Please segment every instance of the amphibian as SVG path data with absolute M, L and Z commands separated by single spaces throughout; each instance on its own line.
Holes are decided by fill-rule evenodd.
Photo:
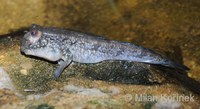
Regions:
M 177 63 L 163 57 L 152 50 L 131 43 L 115 41 L 113 40 L 108 40 L 102 37 L 94 35 L 84 33 L 70 30 L 57 28 L 53 27 L 45 27 L 34 24 L 30 28 L 29 32 L 25 34 L 21 41 L 21 52 L 25 53 L 25 55 L 30 55 L 38 57 L 43 58 L 50 61 L 58 61 L 59 67 L 55 70 L 54 75 L 55 78 L 58 78 L 64 69 L 73 62 L 86 63 L 96 63 L 108 60 L 122 60 L 129 61 L 140 62 L 148 64 L 153 64 L 160 65 L 171 68 L 183 70 L 184 71 L 189 69 L 185 66 Z

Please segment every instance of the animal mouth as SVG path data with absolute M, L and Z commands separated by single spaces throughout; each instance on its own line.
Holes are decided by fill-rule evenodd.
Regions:
M 25 47 L 21 47 L 20 49 L 21 53 L 24 53 L 25 55 L 29 55 L 30 50 L 25 49 Z
M 21 52 L 25 53 L 27 51 L 24 46 L 21 46 L 20 49 Z
M 22 40 L 20 48 L 21 53 L 24 53 L 26 55 L 33 55 L 30 53 L 35 53 L 31 51 L 33 50 L 30 50 L 26 47 L 28 46 L 25 46 L 26 41 L 25 44 Z

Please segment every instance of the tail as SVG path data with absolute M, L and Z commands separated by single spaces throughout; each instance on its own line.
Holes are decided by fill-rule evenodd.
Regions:
M 187 70 L 189 70 L 189 68 L 183 65 L 175 63 L 176 62 L 170 61 L 169 61 L 168 65 L 167 63 L 162 66 L 166 66 L 166 67 L 175 69 L 175 70 L 163 68 L 164 67 L 161 67 L 157 68 L 165 71 L 163 72 L 167 72 L 165 73 L 169 74 L 169 76 L 175 79 L 182 85 L 193 92 L 199 95 L 200 95 L 200 82 L 195 80 L 192 78 L 188 77 L 188 75 L 186 73 Z M 179 70 L 176 70 L 177 69 Z
M 162 65 L 168 67 L 181 70 L 182 71 L 186 71 L 190 70 L 187 66 L 180 64 L 174 62 L 170 60 L 166 60 Z
M 195 80 L 191 78 L 186 75 L 183 74 L 183 73 L 168 71 L 168 72 L 171 76 L 175 78 L 184 86 L 197 94 L 199 94 L 200 96 L 200 82 Z M 162 65 L 172 68 L 177 69 L 178 69 L 184 72 L 185 72 L 190 69 L 188 67 L 181 64 L 176 63 L 172 61 L 168 60 L 168 62 L 167 60 L 165 64 Z
M 197 81 L 191 78 L 186 75 L 184 75 L 178 72 L 175 73 L 171 71 L 168 71 L 169 74 L 173 77 L 177 79 L 181 84 L 195 93 L 199 95 L 200 95 L 200 82 Z

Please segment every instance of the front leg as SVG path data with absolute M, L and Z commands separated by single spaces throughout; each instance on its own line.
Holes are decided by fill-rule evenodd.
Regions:
M 59 65 L 57 69 L 55 70 L 54 75 L 54 79 L 57 79 L 61 74 L 66 67 L 70 65 L 73 60 L 72 61 L 73 57 L 72 59 L 73 56 L 69 50 L 68 49 L 64 49 L 63 52 L 61 59 L 58 63 Z
M 72 60 L 67 60 L 63 61 L 62 62 L 60 61 L 59 63 L 59 67 L 55 70 L 54 75 L 54 79 L 56 79 L 60 76 L 64 69 L 65 68 L 71 64 Z

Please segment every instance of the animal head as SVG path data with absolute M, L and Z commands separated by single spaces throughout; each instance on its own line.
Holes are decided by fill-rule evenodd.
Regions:
M 51 29 L 43 27 L 38 25 L 32 24 L 29 31 L 25 34 L 21 41 L 20 47 L 21 51 L 22 52 L 27 55 L 30 55 L 46 59 L 52 61 L 56 61 L 60 59 L 62 54 L 61 53 L 60 46 L 59 46 L 61 42 L 59 41 L 59 37 L 54 34 L 51 33 L 51 30 L 54 31 L 52 30 L 56 31 L 55 29 Z

